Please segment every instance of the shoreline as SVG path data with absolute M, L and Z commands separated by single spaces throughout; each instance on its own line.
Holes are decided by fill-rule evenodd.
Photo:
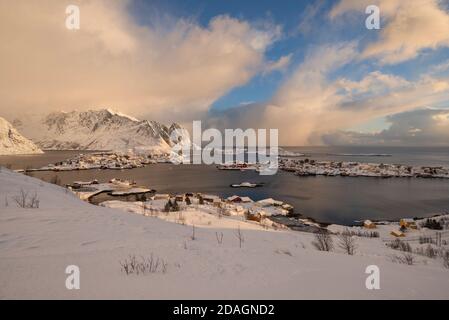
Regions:
M 147 167 L 152 164 L 170 164 L 165 156 L 159 156 L 152 158 L 147 156 L 137 155 L 108 151 L 93 151 L 92 153 L 80 154 L 67 160 L 60 161 L 53 165 L 49 165 L 39 168 L 17 169 L 13 171 L 24 173 L 41 172 L 63 172 L 93 170 L 128 170 Z M 316 172 L 316 168 L 322 165 L 326 165 L 332 168 L 336 164 L 345 162 L 327 161 L 320 161 L 305 159 L 292 159 L 281 157 L 281 165 L 280 170 L 287 172 L 291 171 L 285 165 L 285 161 L 296 163 L 308 164 L 311 170 L 315 170 L 314 174 L 309 176 L 335 177 L 336 176 L 352 178 L 376 178 L 384 179 L 388 177 L 376 175 L 376 173 L 368 175 L 363 174 L 341 175 L 336 174 L 328 175 L 326 171 Z M 310 217 L 300 211 L 292 217 L 296 219 L 300 218 L 305 219 L 322 226 L 326 226 L 336 223 Z M 362 223 L 352 216 L 350 220 L 338 223 L 349 227 L 358 225 Z M 368 169 L 381 166 L 390 166 L 381 164 L 369 164 L 357 162 L 346 162 L 350 166 L 368 165 Z M 425 218 L 435 215 L 435 211 L 430 212 L 430 209 L 428 214 L 416 212 L 412 215 L 416 218 Z M 389 220 L 383 218 L 377 219 L 372 218 L 371 221 L 397 221 L 397 217 Z M 246 165 L 242 170 L 256 170 L 250 166 Z M 429 179 L 443 179 L 447 177 L 437 177 L 433 176 Z M 412 178 L 415 176 L 398 176 L 402 178 Z M 246 192 L 235 191 L 240 194 L 246 195 Z M 441 208 L 440 212 L 444 212 L 445 208 Z M 91 178 L 95 178 L 95 173 L 93 173 Z M 223 194 L 217 193 L 221 197 Z M 296 208 L 299 205 L 295 203 Z M 91 172 L 86 175 L 90 176 Z M 270 196 L 270 193 L 265 196 Z
M 207 194 L 196 192 L 190 192 L 174 194 L 158 194 L 156 190 L 152 189 L 145 189 L 147 186 L 138 186 L 131 184 L 127 187 L 119 186 L 115 186 L 114 183 L 101 183 L 95 182 L 95 184 L 83 183 L 83 187 L 96 186 L 96 191 L 90 190 L 80 192 L 68 185 L 67 186 L 77 197 L 93 205 L 102 206 L 102 202 L 115 201 L 119 201 L 125 203 L 130 203 L 142 201 L 142 196 L 147 201 L 152 201 L 163 197 L 166 201 L 171 200 L 178 199 L 182 202 L 188 197 L 195 199 L 202 197 L 208 198 L 207 202 L 218 208 L 223 208 L 227 206 L 229 210 L 233 210 L 236 206 L 243 205 L 244 209 L 254 211 L 254 207 L 261 211 L 268 208 L 261 204 L 268 199 L 254 201 L 246 196 L 235 196 L 224 198 L 215 194 Z M 325 229 L 332 225 L 351 228 L 356 227 L 363 227 L 364 221 L 369 220 L 376 224 L 398 224 L 402 218 L 407 218 L 417 220 L 422 220 L 436 218 L 449 214 L 449 211 L 436 212 L 410 217 L 404 217 L 397 219 L 372 219 L 356 220 L 352 223 L 334 223 L 319 220 L 301 213 L 296 213 L 291 205 L 282 201 L 272 200 L 273 204 L 268 207 L 275 208 L 290 208 L 290 211 L 276 214 L 274 210 L 265 218 L 285 226 L 290 229 L 296 231 L 303 231 L 302 227 L 317 227 Z M 235 197 L 249 199 L 248 205 L 230 200 Z M 102 197 L 104 200 L 96 201 L 92 200 L 96 197 Z M 239 215 L 245 215 L 241 211 Z M 295 230 L 296 226 L 299 230 Z

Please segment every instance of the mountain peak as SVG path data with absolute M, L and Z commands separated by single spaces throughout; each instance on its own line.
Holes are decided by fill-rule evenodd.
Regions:
M 0 117 L 0 155 L 17 154 L 31 154 L 42 153 L 42 151 L 31 141 L 21 135 L 9 122 L 4 119 Z
M 125 114 L 114 110 L 110 108 L 105 108 L 107 109 L 101 109 L 103 110 L 109 113 L 109 114 L 118 116 L 128 118 L 128 119 L 136 122 L 140 122 L 141 121 L 136 118 Z
M 72 149 L 83 150 L 104 150 L 123 151 L 134 150 L 138 148 L 150 149 L 155 152 L 162 153 L 170 152 L 172 145 L 178 141 L 190 141 L 188 134 L 184 134 L 182 127 L 177 124 L 172 124 L 170 128 L 156 121 L 140 120 L 109 108 L 84 111 L 54 112 L 49 114 L 39 121 L 30 124 L 27 118 L 19 119 L 23 130 L 29 131 L 29 136 L 42 148 L 56 150 Z M 177 139 L 173 140 L 169 137 L 174 131 Z

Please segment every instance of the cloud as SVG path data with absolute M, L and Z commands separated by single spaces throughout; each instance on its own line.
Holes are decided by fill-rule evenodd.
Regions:
M 299 23 L 296 31 L 304 35 L 309 35 L 317 24 L 317 20 L 318 15 L 323 9 L 325 2 L 324 0 L 319 0 L 311 4 L 307 5 L 305 9 L 301 14 Z
M 71 31 L 65 28 L 65 7 L 74 2 L 48 0 L 32 1 L 0 1 L 0 92 L 1 100 L 0 113 L 28 111 L 45 112 L 50 110 L 71 109 L 85 109 L 102 106 L 109 106 L 137 116 L 161 120 L 189 120 L 206 111 L 212 102 L 235 87 L 243 85 L 258 73 L 263 73 L 267 48 L 280 37 L 281 31 L 279 26 L 268 24 L 261 26 L 227 16 L 218 16 L 212 19 L 206 27 L 185 19 L 149 26 L 138 25 L 129 13 L 130 1 L 83 0 L 75 2 L 79 4 L 81 15 L 81 30 Z M 290 58 L 284 58 L 272 65 L 272 69 L 281 69 Z
M 419 34 L 415 40 L 413 36 L 395 35 L 390 40 L 388 32 L 373 43 L 363 47 L 364 42 L 355 41 L 321 44 L 309 48 L 302 63 L 296 66 L 269 101 L 231 109 L 221 113 L 210 115 L 209 124 L 222 128 L 228 127 L 278 128 L 282 145 L 314 145 L 330 143 L 330 133 L 335 135 L 334 139 L 345 139 L 350 144 L 349 135 L 343 131 L 371 120 L 429 106 L 440 105 L 449 101 L 449 77 L 437 76 L 431 71 L 413 79 L 407 79 L 396 74 L 379 70 L 369 71 L 364 61 L 372 55 L 384 62 L 402 61 L 411 58 L 430 45 Z M 381 6 L 381 13 L 386 17 L 387 25 L 383 30 L 390 30 L 388 23 L 396 23 L 402 16 L 409 24 L 412 12 L 402 7 L 409 2 L 391 0 L 374 2 Z M 363 14 L 367 3 L 358 1 L 341 1 L 329 14 L 334 18 L 349 10 L 360 9 Z M 345 72 L 340 71 L 350 64 L 359 64 L 360 74 L 350 79 Z M 427 137 L 418 129 L 414 132 L 410 131 L 410 142 L 416 138 L 415 143 L 423 143 Z M 429 1 L 430 10 L 439 10 L 435 20 L 444 20 L 445 14 L 433 0 Z M 436 37 L 437 46 L 444 44 L 444 36 L 439 33 L 434 33 L 426 38 Z M 429 20 L 427 9 L 422 12 L 416 12 L 420 19 Z M 387 43 L 386 48 L 369 55 L 369 50 Z M 365 136 L 367 141 L 371 139 L 379 141 L 373 134 L 360 134 Z M 383 139 L 395 141 L 394 135 L 385 135 Z M 428 21 L 431 28 L 425 32 L 431 32 L 435 26 L 433 21 Z M 399 42 L 394 44 L 391 40 L 397 38 Z M 413 4 L 413 9 L 419 9 Z
M 357 95 L 372 94 L 378 94 L 393 89 L 397 89 L 404 88 L 410 85 L 410 82 L 399 76 L 389 74 L 385 74 L 379 71 L 373 71 L 359 81 L 354 81 L 342 78 L 335 82 L 337 86 L 352 98 Z
M 271 100 L 261 104 L 254 104 L 238 108 L 233 108 L 219 114 L 213 114 L 209 120 L 209 124 L 223 128 L 227 127 L 234 128 L 238 127 L 267 128 L 279 128 L 281 143 L 301 145 L 310 143 L 309 139 L 310 135 L 320 124 L 324 115 L 330 111 L 331 103 L 337 103 L 336 88 L 328 85 L 326 77 L 328 73 L 354 59 L 356 55 L 356 43 L 344 43 L 343 44 L 320 46 L 309 52 L 306 57 L 304 62 L 296 68 L 291 76 L 285 81 Z
M 289 66 L 291 62 L 292 54 L 291 54 L 280 57 L 277 61 L 269 62 L 267 63 L 263 71 L 263 74 L 268 74 L 272 72 L 278 71 L 282 72 L 286 70 Z
M 437 74 L 442 73 L 449 70 L 449 59 L 439 64 L 435 65 L 431 67 L 431 73 L 433 74 Z
M 394 64 L 415 58 L 425 49 L 435 49 L 449 46 L 449 14 L 442 8 L 437 0 L 415 0 L 411 1 L 395 0 L 342 0 L 330 11 L 330 17 L 333 19 L 347 12 L 356 10 L 363 13 L 367 5 L 377 5 L 380 9 L 380 14 L 384 24 L 381 28 L 380 32 L 379 39 L 373 43 L 368 44 L 362 53 L 362 58 L 377 58 L 383 64 Z
M 265 103 L 231 109 L 224 113 L 212 116 L 214 124 L 222 128 L 227 127 L 279 128 L 281 144 L 286 145 L 314 145 L 328 143 L 322 138 L 332 132 L 336 132 L 365 123 L 373 119 L 422 107 L 431 106 L 449 101 L 449 79 L 433 77 L 429 74 L 423 74 L 419 79 L 412 81 L 396 75 L 373 71 L 357 79 L 349 79 L 342 76 L 336 77 L 334 73 L 358 58 L 357 42 L 348 42 L 336 44 L 318 46 L 308 53 L 303 63 L 296 67 L 291 76 L 284 82 L 271 100 Z
M 87 109 L 108 106 L 139 117 L 169 122 L 205 119 L 205 125 L 220 128 L 279 128 L 281 143 L 287 145 L 322 144 L 329 140 L 329 132 L 335 132 L 343 138 L 348 135 L 342 131 L 375 118 L 398 114 L 421 107 L 439 105 L 449 101 L 449 77 L 442 75 L 448 66 L 444 63 L 415 79 L 409 79 L 383 71 L 373 71 L 363 64 L 367 58 L 375 57 L 383 63 L 394 63 L 413 58 L 425 49 L 446 46 L 448 35 L 439 29 L 446 24 L 447 13 L 439 7 L 437 1 L 427 0 L 428 6 L 418 7 L 422 0 L 411 2 L 378 0 L 368 1 L 380 5 L 385 24 L 378 39 L 362 48 L 358 41 L 314 45 L 305 49 L 305 59 L 298 65 L 293 65 L 291 54 L 282 56 L 276 61 L 266 61 L 266 51 L 281 37 L 282 29 L 273 23 L 256 24 L 224 15 L 212 18 L 206 27 L 187 19 L 153 22 L 150 26 L 138 25 L 128 11 L 131 1 L 79 0 L 81 14 L 81 30 L 72 32 L 65 28 L 65 6 L 74 2 L 49 0 L 31 1 L 18 0 L 13 2 L 0 1 L 0 115 L 30 111 L 44 113 L 51 110 Z M 285 70 L 291 69 L 272 98 L 264 103 L 249 103 L 221 112 L 208 110 L 213 102 L 234 88 L 245 84 L 256 75 Z M 364 12 L 366 1 L 353 1 L 343 0 L 332 9 L 330 16 L 334 19 L 346 12 L 360 9 Z M 359 64 L 357 76 L 351 77 L 340 71 L 350 64 Z M 308 14 L 314 16 L 323 9 L 321 4 L 310 8 Z M 418 127 L 414 134 L 420 138 L 425 130 Z M 415 23 L 424 30 L 415 30 Z
M 367 133 L 340 131 L 329 133 L 323 136 L 324 143 L 331 145 L 379 145 L 402 146 L 447 146 L 449 143 L 449 109 L 420 109 L 409 111 L 388 116 L 387 120 L 390 124 L 389 128 L 377 133 Z

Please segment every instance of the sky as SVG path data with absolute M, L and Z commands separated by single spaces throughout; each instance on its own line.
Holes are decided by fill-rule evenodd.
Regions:
M 11 118 L 28 112 L 43 113 L 60 110 L 84 110 L 108 107 L 138 118 L 169 123 L 175 121 L 187 126 L 194 120 L 203 120 L 205 127 L 228 128 L 278 128 L 281 145 L 449 145 L 449 0 L 325 0 L 307 1 L 165 0 L 39 0 L 0 0 L 0 116 Z M 65 27 L 66 6 L 75 3 L 80 9 L 80 30 L 70 30 Z M 380 29 L 366 29 L 365 21 L 369 15 L 365 11 L 368 5 L 376 5 L 380 10 Z

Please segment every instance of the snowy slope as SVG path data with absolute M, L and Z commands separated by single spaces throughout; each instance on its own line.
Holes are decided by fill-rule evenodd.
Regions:
M 23 154 L 31 154 L 42 153 L 42 151 L 31 141 L 21 135 L 9 122 L 4 119 L 0 117 L 0 155 Z
M 216 219 L 210 227 L 196 227 L 195 240 L 191 239 L 192 227 L 114 209 L 94 206 L 79 200 L 64 189 L 33 178 L 2 169 L 0 173 L 0 298 L 58 298 L 65 299 L 98 298 L 197 299 L 236 299 L 243 298 L 262 299 L 335 298 L 358 299 L 423 298 L 449 298 L 449 283 L 448 270 L 430 260 L 424 263 L 420 257 L 416 265 L 410 266 L 391 262 L 387 256 L 395 252 L 385 247 L 378 239 L 360 239 L 356 256 L 347 256 L 337 249 L 333 253 L 317 252 L 310 243 L 314 239 L 311 234 L 286 231 L 266 231 L 254 228 L 254 224 L 239 223 L 245 240 L 241 249 L 234 230 L 227 222 L 222 229 Z M 167 264 L 167 272 L 142 275 L 126 275 L 120 271 L 120 263 L 131 254 L 148 257 L 152 254 L 165 260 Z M 21 209 L 16 206 L 12 198 L 22 189 L 37 194 L 40 200 L 40 209 Z M 380 267 L 380 290 L 367 290 L 365 268 L 372 263 Z M 80 290 L 67 290 L 65 268 L 69 265 L 77 265 L 80 269 Z M 216 232 L 223 233 L 223 244 L 217 244 Z
M 136 148 L 145 148 L 155 152 L 168 153 L 173 144 L 170 138 L 173 126 L 179 127 L 175 123 L 171 128 L 154 121 L 140 120 L 109 109 L 87 111 L 55 112 L 43 117 L 35 116 L 29 116 L 18 119 L 14 122 L 34 141 L 43 149 L 61 150 L 66 149 L 127 151 Z M 187 135 L 181 138 L 190 141 Z

